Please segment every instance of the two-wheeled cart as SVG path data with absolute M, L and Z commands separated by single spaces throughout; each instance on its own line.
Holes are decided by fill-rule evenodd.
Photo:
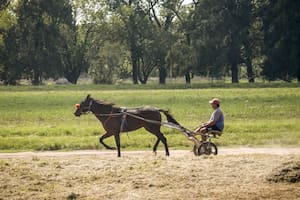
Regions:
M 194 132 L 184 127 L 183 126 L 168 122 L 166 122 L 162 124 L 164 125 L 164 126 L 169 128 L 176 129 L 183 133 L 187 138 L 188 139 L 194 142 L 194 144 L 193 151 L 196 156 L 205 155 L 217 155 L 218 153 L 218 149 L 216 145 L 216 144 L 211 141 L 214 138 L 218 138 L 222 133 L 223 132 L 213 130 L 209 131 L 205 132 L 207 133 L 199 134 L 204 136 L 208 139 L 207 140 L 203 142 L 199 140 L 196 136 Z

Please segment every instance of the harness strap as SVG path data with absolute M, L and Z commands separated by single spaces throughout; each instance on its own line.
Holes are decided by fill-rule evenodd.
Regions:
M 104 122 L 103 124 L 105 128 L 107 122 L 114 116 L 112 114 L 113 110 L 114 109 L 112 109 L 109 115 L 108 116 L 108 117 Z
M 88 108 L 88 112 L 91 112 L 91 107 L 93 103 L 93 100 L 90 100 L 89 107 Z
M 122 117 L 120 129 L 120 132 L 123 132 L 124 128 L 124 126 L 126 119 L 127 114 L 125 112 Z
M 123 113 L 121 121 L 120 130 L 120 132 L 123 132 L 124 126 L 124 124 L 126 120 L 127 114 L 127 108 L 122 107 L 121 110 L 122 114 Z

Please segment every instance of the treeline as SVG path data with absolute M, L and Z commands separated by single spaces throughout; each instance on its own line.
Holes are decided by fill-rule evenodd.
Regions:
M 185 76 L 186 83 L 190 83 L 194 75 L 198 75 L 220 79 L 231 75 L 233 83 L 238 83 L 240 78 L 247 78 L 249 82 L 255 82 L 255 78 L 260 77 L 266 80 L 283 80 L 289 82 L 295 79 L 300 80 L 300 1 L 293 0 L 177 0 L 49 0 L 1 0 L 0 11 L 0 78 L 5 85 L 16 85 L 20 79 L 29 79 L 33 85 L 40 85 L 44 79 L 65 77 L 70 83 L 76 84 L 79 77 L 83 72 L 88 73 L 95 83 L 111 84 L 117 79 L 131 78 L 134 84 L 146 84 L 150 76 L 159 76 L 159 84 L 164 84 L 167 77 Z

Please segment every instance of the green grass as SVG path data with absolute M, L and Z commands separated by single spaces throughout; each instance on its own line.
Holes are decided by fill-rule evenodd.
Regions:
M 145 105 L 149 105 L 170 110 L 174 117 L 186 127 L 192 129 L 209 118 L 212 111 L 207 101 L 214 97 L 219 97 L 222 101 L 222 108 L 225 114 L 226 127 L 223 136 L 215 141 L 218 145 L 227 146 L 259 146 L 263 145 L 274 146 L 300 146 L 300 89 L 296 83 L 287 85 L 279 84 L 259 88 L 259 84 L 255 86 L 238 85 L 239 88 L 226 87 L 209 89 L 206 84 L 187 86 L 181 85 L 153 86 L 154 90 L 149 86 L 140 86 L 126 85 L 114 86 L 92 85 L 70 86 L 52 86 L 30 87 L 21 86 L 15 87 L 0 87 L 0 151 L 50 150 L 91 149 L 100 149 L 104 148 L 98 143 L 99 136 L 105 133 L 101 125 L 92 114 L 82 116 L 78 118 L 74 117 L 73 112 L 75 111 L 74 104 L 80 102 L 89 93 L 96 99 L 101 99 L 114 102 L 120 106 L 133 107 Z M 123 149 L 151 149 L 155 141 L 155 137 L 141 129 L 132 133 L 122 135 L 121 142 Z M 189 148 L 193 145 L 180 132 L 166 128 L 162 128 L 172 149 L 182 149 Z M 107 140 L 108 144 L 114 145 L 113 138 Z

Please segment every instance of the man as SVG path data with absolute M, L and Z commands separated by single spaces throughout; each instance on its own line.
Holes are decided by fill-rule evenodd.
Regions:
M 201 124 L 203 125 L 201 126 L 194 131 L 195 134 L 203 134 L 209 131 L 213 130 L 222 132 L 224 128 L 224 117 L 222 112 L 220 108 L 220 101 L 218 98 L 214 98 L 208 102 L 212 105 L 211 106 L 214 110 L 209 121 L 205 123 Z M 202 141 L 206 141 L 206 136 L 202 135 Z

